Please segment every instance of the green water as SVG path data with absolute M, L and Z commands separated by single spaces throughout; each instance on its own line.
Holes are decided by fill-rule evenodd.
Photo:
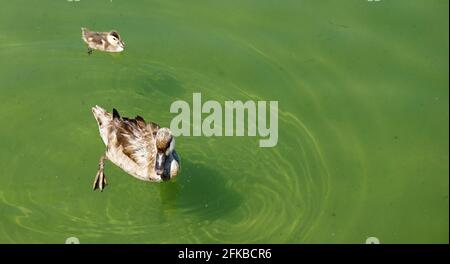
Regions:
M 277 1 L 145 1 L 105 0 L 70 2 L 65 0 L 15 1 L 0 0 L 0 243 L 64 243 L 67 237 L 75 236 L 83 243 L 365 243 L 367 237 L 376 237 L 383 243 L 449 243 L 449 179 L 448 0 L 414 0 Z M 258 137 L 177 137 L 177 150 L 182 160 L 182 171 L 176 181 L 157 184 L 136 180 L 111 163 L 105 165 L 109 185 L 102 194 L 91 189 L 99 158 L 104 150 L 90 107 L 97 104 L 109 109 L 116 108 L 125 116 L 139 115 L 168 127 L 174 115 L 169 112 L 171 102 L 181 99 L 191 103 L 193 92 L 201 92 L 204 101 L 253 100 L 279 101 L 279 141 L 275 148 L 258 148 Z M 88 57 L 80 36 L 80 26 L 102 31 L 117 29 L 128 45 L 122 54 L 95 53 Z

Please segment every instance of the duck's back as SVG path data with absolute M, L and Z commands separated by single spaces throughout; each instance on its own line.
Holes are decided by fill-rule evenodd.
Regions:
M 143 118 L 138 116 L 133 119 L 125 118 L 127 117 L 121 118 L 115 109 L 113 112 L 112 128 L 108 142 L 108 151 L 110 160 L 118 166 L 132 175 L 144 180 L 157 181 L 162 180 L 156 174 L 154 167 L 156 155 L 155 135 L 159 126 L 153 123 L 146 124 Z
M 85 28 L 82 28 L 82 38 L 91 48 L 100 49 L 106 44 L 105 37 L 106 39 L 105 32 L 94 32 L 90 31 Z
M 155 141 L 152 131 L 142 118 L 137 117 L 134 119 L 127 119 L 129 118 L 118 119 L 114 118 L 113 124 L 117 147 L 128 157 L 140 166 L 147 166 L 154 163 L 156 154 Z
M 154 170 L 154 166 L 156 155 L 155 136 L 159 126 L 152 122 L 147 124 L 142 117 L 137 116 L 135 119 L 121 118 L 118 112 L 114 109 L 112 114 L 97 105 L 91 109 L 98 123 L 100 134 L 107 148 L 106 155 L 108 159 L 128 173 L 142 180 L 149 180 L 153 181 L 162 180 L 156 174 Z

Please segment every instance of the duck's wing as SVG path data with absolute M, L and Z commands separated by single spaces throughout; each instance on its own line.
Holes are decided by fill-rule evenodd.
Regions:
M 119 114 L 115 111 L 113 111 L 113 118 L 117 147 L 122 150 L 122 152 L 139 166 L 146 166 L 149 164 L 153 164 L 156 154 L 153 132 L 151 128 L 150 124 L 146 124 L 143 118 L 138 116 L 133 119 L 125 118 L 120 118 Z
M 156 135 L 158 131 L 160 128 L 161 127 L 157 124 L 153 122 L 151 122 L 145 125 L 148 127 L 146 129 L 152 132 L 153 139 L 154 138 L 156 138 Z
M 155 138 L 158 130 L 160 129 L 160 126 L 157 124 L 153 122 L 146 123 L 144 119 L 140 116 L 139 115 L 135 117 L 135 119 L 127 119 L 129 120 L 133 122 L 135 122 L 132 120 L 135 120 L 138 125 L 143 129 L 144 129 L 152 134 L 153 138 Z
M 99 32 L 95 32 L 85 31 L 84 33 L 84 37 L 87 42 L 95 43 L 97 45 L 103 45 L 104 41 L 104 39 L 103 34 Z

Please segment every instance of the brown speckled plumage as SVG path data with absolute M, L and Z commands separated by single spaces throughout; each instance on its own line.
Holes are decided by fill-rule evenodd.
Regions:
M 157 151 L 157 145 L 162 147 L 165 146 L 164 151 L 168 148 L 172 139 L 171 131 L 166 128 L 161 128 L 156 124 L 152 122 L 146 123 L 142 117 L 137 116 L 133 119 L 120 116 L 118 112 L 114 109 L 113 114 L 109 113 L 99 106 L 92 107 L 92 111 L 97 121 L 102 139 L 106 146 L 105 157 L 131 175 L 139 179 L 147 181 L 162 181 L 162 177 L 155 172 L 155 159 Z M 94 183 L 94 189 L 98 186 L 97 177 Z M 175 161 L 178 162 L 178 155 Z M 176 164 L 178 169 L 180 164 Z
M 91 31 L 86 28 L 81 28 L 82 34 L 82 38 L 87 45 L 88 45 L 89 49 L 94 49 L 109 52 L 120 52 L 124 50 L 125 45 L 118 32 L 114 30 L 109 32 L 97 32 Z

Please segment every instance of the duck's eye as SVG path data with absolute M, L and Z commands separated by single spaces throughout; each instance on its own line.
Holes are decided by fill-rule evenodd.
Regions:
M 112 32 L 111 35 L 116 38 L 119 38 L 119 36 L 117 32 Z

